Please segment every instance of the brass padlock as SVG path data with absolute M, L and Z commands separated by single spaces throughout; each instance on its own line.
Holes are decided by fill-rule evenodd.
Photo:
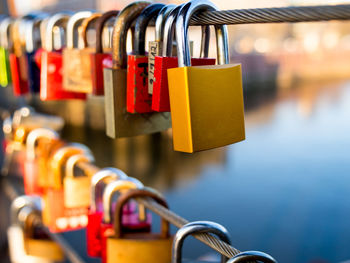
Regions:
M 127 76 L 127 62 L 126 41 L 127 33 L 134 21 L 146 6 L 147 6 L 151 3 L 141 1 L 143 2 L 135 2 L 129 5 L 122 10 L 117 17 L 113 31 L 113 41 L 112 45 L 113 49 L 112 58 L 112 67 L 104 68 L 105 98 L 106 130 L 107 136 L 114 138 L 127 137 L 153 133 L 165 130 L 171 127 L 170 115 L 160 113 L 138 114 L 129 114 L 126 110 L 126 98 Z
M 82 86 L 80 82 L 83 77 L 83 68 L 81 62 L 81 54 L 78 48 L 78 40 L 73 36 L 77 36 L 78 28 L 82 21 L 92 15 L 92 11 L 82 11 L 76 13 L 69 18 L 67 25 L 67 32 L 66 36 L 67 40 L 67 46 L 63 50 L 63 88 L 68 91 L 77 92 L 82 92 L 78 89 Z
M 266 263 L 277 263 L 277 262 L 274 258 L 267 254 L 259 251 L 246 251 L 240 253 L 229 260 L 228 259 L 227 263 L 240 263 L 257 262 L 255 261 Z
M 191 66 L 191 61 L 187 35 L 190 20 L 192 15 L 201 11 L 214 10 L 218 10 L 210 1 L 204 0 L 202 1 L 192 1 L 183 5 L 179 12 L 176 22 L 176 34 L 178 54 L 178 68 L 168 69 L 168 75 L 169 91 L 173 132 L 173 142 L 175 151 L 190 152 L 205 150 L 223 146 L 245 140 L 244 114 L 242 80 L 240 64 L 229 64 L 228 44 L 227 35 L 227 25 L 216 26 L 218 58 L 218 65 L 214 66 Z
M 220 240 L 230 245 L 231 245 L 230 236 L 227 230 L 221 225 L 213 222 L 205 221 L 196 221 L 187 224 L 180 228 L 175 235 L 172 248 L 173 255 L 171 263 L 182 263 L 182 250 L 185 239 L 189 236 L 195 234 L 199 234 L 204 233 L 213 234 L 219 237 Z M 221 257 L 221 263 L 224 263 L 229 259 L 223 255 Z
M 76 176 L 74 172 L 75 165 L 80 162 L 87 162 L 89 163 L 94 162 L 94 157 L 88 153 L 88 155 L 82 154 L 77 154 L 69 157 L 66 163 L 66 170 L 65 175 L 63 180 L 64 194 L 64 203 L 65 207 L 70 208 L 85 207 L 89 207 L 91 198 L 90 196 L 91 180 L 92 174 L 85 174 L 81 176 Z
M 107 238 L 107 263 L 137 263 L 141 262 L 146 263 L 152 263 L 156 262 L 161 263 L 169 263 L 171 260 L 171 248 L 173 240 L 169 233 L 169 223 L 162 217 L 161 224 L 161 229 L 160 233 L 123 233 L 121 223 L 123 206 L 132 198 L 150 198 L 164 207 L 168 207 L 165 200 L 152 192 L 145 190 L 130 190 L 118 198 L 115 211 L 114 228 L 114 234 Z
M 44 231 L 41 224 L 41 213 L 39 209 L 34 209 L 31 207 L 23 207 L 18 214 L 19 220 L 22 223 L 24 231 L 24 244 L 25 250 L 28 255 L 46 259 L 53 261 L 64 261 L 64 256 L 63 252 L 61 248 L 57 243 L 50 239 L 48 235 Z

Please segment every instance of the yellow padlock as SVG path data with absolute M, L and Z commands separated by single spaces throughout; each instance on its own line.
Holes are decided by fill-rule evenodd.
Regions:
M 161 263 L 167 263 L 171 262 L 171 256 L 172 242 L 173 240 L 169 233 L 169 223 L 164 219 L 161 220 L 161 229 L 160 233 L 123 233 L 121 221 L 122 217 L 122 207 L 132 198 L 142 197 L 152 199 L 164 207 L 168 207 L 166 201 L 153 192 L 145 190 L 130 190 L 119 197 L 116 205 L 114 225 L 114 234 L 107 238 L 107 263 L 154 263 L 154 262 Z
M 66 172 L 63 180 L 64 194 L 64 205 L 68 208 L 89 207 L 91 198 L 90 194 L 91 184 L 91 180 L 92 174 L 85 173 L 81 176 L 75 176 L 74 171 L 75 165 L 80 162 L 84 162 L 89 163 L 94 162 L 94 157 L 88 153 L 88 155 L 82 154 L 77 154 L 69 157 L 66 163 Z
M 218 61 L 219 65 L 211 66 L 191 66 L 190 50 L 187 37 L 189 24 L 192 15 L 201 11 L 218 10 L 210 1 L 204 0 L 202 1 L 191 1 L 183 5 L 179 12 L 176 22 L 176 34 L 178 57 L 178 68 L 168 69 L 168 78 L 173 134 L 174 150 L 191 153 L 197 151 L 205 150 L 223 146 L 244 140 L 245 139 L 243 93 L 242 89 L 241 64 L 229 64 L 228 44 L 227 35 L 227 25 L 216 26 Z

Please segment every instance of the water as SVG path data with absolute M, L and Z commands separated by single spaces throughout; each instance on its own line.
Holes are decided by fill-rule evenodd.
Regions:
M 115 141 L 105 137 L 102 132 L 71 127 L 66 128 L 63 135 L 68 141 L 85 142 L 95 154 L 98 167 L 115 166 L 138 178 L 146 184 L 164 192 L 172 210 L 189 220 L 209 220 L 217 222 L 225 226 L 231 234 L 233 245 L 241 250 L 259 250 L 269 253 L 280 262 L 342 262 L 350 259 L 350 229 L 349 225 L 350 211 L 350 201 L 347 197 L 350 190 L 349 178 L 350 170 L 350 121 L 350 83 L 314 84 L 302 83 L 290 91 L 272 91 L 269 96 L 254 93 L 246 97 L 247 110 L 246 115 L 246 141 L 237 144 L 191 155 L 173 152 L 171 142 L 171 134 L 167 133 Z M 185 257 L 193 259 L 204 256 L 211 257 L 217 254 L 197 240 L 192 239 L 185 243 Z M 63 235 L 88 262 L 98 262 L 85 256 L 85 245 L 80 241 L 85 238 L 83 230 Z

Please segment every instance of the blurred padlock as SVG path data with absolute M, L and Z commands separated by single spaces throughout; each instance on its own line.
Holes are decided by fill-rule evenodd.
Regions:
M 221 225 L 213 222 L 205 221 L 196 221 L 187 224 L 180 228 L 175 235 L 173 243 L 172 248 L 173 255 L 171 263 L 182 263 L 182 250 L 185 239 L 190 235 L 207 233 L 208 234 L 212 234 L 218 236 L 219 239 L 231 246 L 230 236 L 227 230 Z M 221 263 L 224 263 L 229 259 L 223 255 L 221 257 Z
M 3 87 L 7 87 L 10 83 L 11 85 L 11 74 L 9 60 L 9 53 L 13 53 L 13 44 L 12 40 L 10 36 L 11 28 L 14 22 L 13 18 L 9 17 L 6 18 L 2 20 L 1 19 L 0 28 L 0 85 Z
M 153 93 L 154 71 L 154 68 L 155 56 L 160 56 L 162 53 L 163 31 L 163 24 L 165 20 L 169 14 L 176 6 L 171 4 L 169 5 L 165 5 L 160 11 L 157 17 L 155 24 L 155 40 L 149 42 L 148 63 L 148 93 L 151 94 Z
M 83 72 L 84 65 L 82 65 L 82 55 L 81 51 L 78 47 L 78 38 L 80 37 L 78 33 L 78 29 L 84 19 L 91 17 L 94 14 L 90 11 L 82 11 L 74 14 L 69 20 L 67 24 L 67 30 L 66 34 L 67 42 L 67 46 L 63 50 L 63 87 L 66 91 L 81 92 L 86 92 L 86 87 L 84 87 L 85 83 L 80 82 L 84 79 Z
M 104 68 L 105 98 L 106 132 L 108 136 L 114 138 L 127 137 L 153 133 L 165 130 L 171 126 L 170 115 L 154 113 L 144 114 L 130 114 L 126 112 L 127 59 L 126 46 L 126 39 L 128 30 L 134 21 L 142 11 L 150 3 L 146 2 L 134 2 L 123 9 L 118 16 L 113 31 L 113 52 L 112 67 Z
M 152 110 L 159 112 L 169 112 L 170 110 L 169 94 L 168 81 L 168 77 L 167 70 L 170 68 L 174 68 L 178 66 L 178 60 L 176 56 L 172 56 L 173 46 L 173 36 L 175 29 L 175 21 L 181 6 L 178 6 L 170 12 L 165 22 L 163 32 L 164 36 L 163 37 L 162 56 L 156 56 L 154 63 L 154 78 L 153 87 L 152 106 Z M 202 65 L 215 65 L 215 59 L 211 58 L 208 58 L 210 31 L 208 26 L 202 26 L 202 40 L 201 45 L 200 58 L 191 58 L 192 64 L 197 66 Z
M 61 35 L 61 30 L 65 30 L 68 20 L 73 21 L 68 18 L 70 18 L 69 14 L 63 13 L 57 13 L 48 19 L 46 23 L 42 24 L 47 27 L 43 29 L 45 35 L 44 36 L 45 39 L 43 49 L 41 53 L 41 78 L 40 99 L 44 101 L 53 100 L 78 99 L 85 99 L 86 95 L 82 93 L 72 92 L 67 91 L 63 89 L 62 67 L 63 59 L 61 50 L 54 49 L 54 38 L 55 32 L 53 31 L 58 31 L 58 34 Z
M 126 179 L 114 181 L 108 184 L 103 193 L 103 219 L 100 226 L 101 232 L 100 234 L 101 238 L 101 254 L 102 262 L 106 262 L 106 240 L 107 234 L 113 227 L 112 219 L 114 212 L 112 208 L 113 198 L 117 193 L 117 200 L 123 192 L 132 189 L 138 189 L 143 188 L 143 184 L 138 180 L 131 177 L 127 177 Z M 145 209 L 143 206 L 139 206 L 139 213 L 133 218 L 126 218 L 134 212 L 133 207 L 129 204 L 123 210 L 123 216 L 122 220 L 127 224 L 123 224 L 125 232 L 130 232 L 133 228 L 137 229 L 141 232 L 149 232 L 150 228 L 149 222 L 150 218 L 145 214 Z
M 277 261 L 269 255 L 265 253 L 257 251 L 246 251 L 240 253 L 227 261 L 227 263 L 240 263 L 257 262 L 255 261 L 266 263 L 277 263 Z
M 44 204 L 43 209 L 43 218 L 44 222 L 49 228 L 51 232 L 62 232 L 80 229 L 86 227 L 87 221 L 88 207 L 70 208 L 65 207 L 64 202 L 64 196 L 63 181 L 67 159 L 71 156 L 78 154 L 91 155 L 90 150 L 84 145 L 76 143 L 72 143 L 58 149 L 49 160 L 50 164 L 49 183 L 50 187 L 45 192 L 43 199 Z
M 168 76 L 173 134 L 173 144 L 175 150 L 189 153 L 223 146 L 240 141 L 245 140 L 244 113 L 241 68 L 241 64 L 229 64 L 227 29 L 226 25 L 216 27 L 218 54 L 218 65 L 214 66 L 191 66 L 190 52 L 187 37 L 189 22 L 193 14 L 203 11 L 212 10 L 216 10 L 215 6 L 209 1 L 205 0 L 201 1 L 192 1 L 183 5 L 179 12 L 176 22 L 176 34 L 178 53 L 178 68 L 168 69 Z
M 163 263 L 167 263 L 171 261 L 171 248 L 173 240 L 169 232 L 169 223 L 163 217 L 161 220 L 161 229 L 160 233 L 127 233 L 123 231 L 122 224 L 122 218 L 123 214 L 122 209 L 125 204 L 133 198 L 150 198 L 159 204 L 167 208 L 168 207 L 166 201 L 162 198 L 150 191 L 144 190 L 129 190 L 118 198 L 115 210 L 114 225 L 114 232 L 112 229 L 108 235 L 106 250 L 107 254 L 107 263 L 112 263 L 116 262 L 121 263 L 137 263 L 141 262 L 146 263 L 151 263 L 156 262 Z
M 88 215 L 88 223 L 86 231 L 87 237 L 87 251 L 89 256 L 94 257 L 101 257 L 101 224 L 103 216 L 102 197 L 105 186 L 109 183 L 115 180 L 123 180 L 129 177 L 122 171 L 116 168 L 109 167 L 102 169 L 92 176 L 91 181 L 91 196 L 90 207 Z
M 146 55 L 145 44 L 147 26 L 152 19 L 157 16 L 164 4 L 152 4 L 143 9 L 138 18 L 136 18 L 133 42 L 134 49 L 132 54 L 128 55 L 127 64 L 127 106 L 126 108 L 129 113 L 148 113 L 152 112 L 151 106 L 152 102 L 152 96 L 148 94 L 148 55 Z
M 56 141 L 59 137 L 58 133 L 52 130 L 44 128 L 39 128 L 30 132 L 27 137 L 26 144 L 26 158 L 24 172 L 24 190 L 27 195 L 38 195 L 42 194 L 44 189 L 41 187 L 39 177 L 43 177 L 42 173 L 47 173 L 46 167 L 39 167 L 46 165 L 43 163 L 39 163 L 37 159 L 36 151 L 37 141 L 40 139 L 45 139 L 47 144 L 48 143 L 56 138 Z
M 66 170 L 65 175 L 63 180 L 64 196 L 64 204 L 66 208 L 71 208 L 88 207 L 90 206 L 90 202 L 91 196 L 90 198 L 91 179 L 92 175 L 85 173 L 82 175 L 76 175 L 74 171 L 75 165 L 81 162 L 90 163 L 94 162 L 94 157 L 91 155 L 77 154 L 69 157 L 66 163 Z
M 96 32 L 96 48 L 95 53 L 92 53 L 90 57 L 91 61 L 91 65 L 92 87 L 92 95 L 104 95 L 103 69 L 103 60 L 108 57 L 111 57 L 111 55 L 103 50 L 102 39 L 104 27 L 110 18 L 116 17 L 120 12 L 116 10 L 112 10 L 105 13 L 98 19 L 95 26 Z

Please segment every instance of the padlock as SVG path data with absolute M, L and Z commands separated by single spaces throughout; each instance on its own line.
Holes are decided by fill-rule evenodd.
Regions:
M 153 93 L 154 71 L 154 66 L 155 56 L 159 56 L 163 53 L 161 53 L 163 37 L 163 24 L 165 20 L 169 14 L 176 6 L 177 5 L 168 4 L 170 5 L 165 5 L 160 11 L 157 17 L 155 24 L 155 40 L 149 42 L 148 63 L 148 93 L 151 94 Z
M 106 262 L 107 258 L 106 249 L 107 233 L 113 228 L 112 217 L 113 212 L 112 205 L 113 205 L 112 198 L 117 194 L 119 199 L 122 193 L 128 190 L 133 189 L 142 189 L 143 185 L 140 181 L 131 177 L 126 178 L 128 179 L 114 181 L 107 185 L 103 193 L 103 217 L 100 228 L 101 228 L 100 237 L 101 235 L 101 254 L 102 262 Z M 122 221 L 123 231 L 126 232 L 150 232 L 150 223 L 151 219 L 149 214 L 146 215 L 144 206 L 140 205 L 138 213 L 135 214 L 134 208 L 135 203 L 129 202 L 123 209 Z
M 183 5 L 179 12 L 176 22 L 176 34 L 178 54 L 178 68 L 168 69 L 168 75 L 169 89 L 173 135 L 174 150 L 191 153 L 197 151 L 210 149 L 223 146 L 244 140 L 245 138 L 243 97 L 241 69 L 241 64 L 229 64 L 228 44 L 227 35 L 227 26 L 223 25 L 216 27 L 218 54 L 218 66 L 191 66 L 190 52 L 187 40 L 188 27 L 191 16 L 199 11 L 216 10 L 212 3 L 206 0 L 204 1 L 194 0 Z
M 257 262 L 255 261 L 266 263 L 277 263 L 277 262 L 274 258 L 267 254 L 259 251 L 246 251 L 240 253 L 227 261 L 227 263 L 240 263 Z
M 92 176 L 91 181 L 91 195 L 90 208 L 88 214 L 88 222 L 86 231 L 87 239 L 87 251 L 89 256 L 94 257 L 101 257 L 101 224 L 103 216 L 102 200 L 102 196 L 105 186 L 110 182 L 116 180 L 123 180 L 129 177 L 122 171 L 116 168 L 107 167 L 107 168 L 102 169 Z
M 167 70 L 171 68 L 175 68 L 178 64 L 177 57 L 172 56 L 173 44 L 173 36 L 175 29 L 175 21 L 181 6 L 178 6 L 170 12 L 165 22 L 163 31 L 162 56 L 156 56 L 154 63 L 154 80 L 153 85 L 152 106 L 152 110 L 159 112 L 169 112 L 170 110 L 169 94 Z M 192 64 L 196 66 L 203 65 L 215 65 L 215 59 L 208 58 L 209 43 L 210 33 L 209 26 L 203 26 L 202 29 L 202 41 L 201 45 L 200 58 L 191 58 Z
M 47 188 L 43 197 L 43 221 L 49 228 L 51 232 L 60 232 L 76 230 L 86 227 L 87 222 L 88 207 L 70 208 L 65 207 L 64 202 L 63 175 L 67 160 L 70 156 L 78 154 L 91 155 L 90 151 L 86 146 L 76 143 L 72 143 L 58 149 L 49 160 L 50 169 L 49 176 L 49 188 Z
M 1 21 L 0 26 L 0 37 L 1 35 L 0 42 L 0 85 L 3 87 L 7 87 L 10 83 L 11 85 L 11 74 L 9 60 L 9 53 L 13 53 L 13 45 L 12 40 L 10 36 L 11 26 L 12 26 L 14 21 L 11 17 L 8 17 Z
M 45 24 L 46 26 L 44 34 L 45 41 L 44 42 L 43 49 L 41 53 L 41 74 L 40 85 L 41 83 L 40 92 L 40 99 L 44 101 L 53 100 L 80 99 L 86 99 L 86 95 L 84 93 L 72 92 L 67 91 L 63 89 L 62 66 L 62 52 L 59 50 L 54 50 L 54 41 L 53 43 L 54 30 L 59 31 L 60 33 L 60 29 L 65 29 L 68 20 L 70 16 L 64 13 L 58 13 L 49 18 Z
M 46 167 L 39 167 L 46 164 L 43 163 L 38 164 L 36 157 L 36 144 L 39 139 L 46 139 L 46 143 L 50 143 L 51 140 L 58 139 L 59 137 L 58 133 L 52 130 L 44 128 L 39 128 L 30 132 L 27 137 L 26 144 L 26 158 L 24 166 L 24 173 L 23 177 L 25 194 L 30 195 L 41 195 L 44 189 L 41 186 L 39 177 L 44 175 L 41 173 L 47 173 Z
M 113 31 L 113 52 L 112 67 L 104 68 L 105 105 L 106 125 L 106 132 L 108 136 L 114 138 L 127 137 L 153 133 L 165 130 L 171 127 L 170 115 L 166 114 L 153 113 L 145 114 L 130 114 L 126 112 L 126 91 L 127 63 L 126 42 L 127 32 L 133 22 L 149 3 L 147 2 L 134 2 L 123 9 L 118 16 Z
M 102 42 L 103 29 L 108 20 L 118 15 L 120 11 L 114 10 L 105 13 L 98 19 L 95 26 L 96 32 L 96 48 L 95 53 L 90 54 L 91 65 L 92 87 L 92 95 L 104 95 L 103 70 L 103 60 L 107 58 L 107 57 L 111 57 L 111 54 L 104 52 Z
M 38 16 L 34 19 L 30 20 L 26 22 L 25 39 L 25 45 L 26 55 L 28 63 L 28 81 L 29 89 L 31 93 L 40 93 L 40 69 L 37 63 L 36 58 L 36 54 L 37 50 L 41 48 L 40 33 L 40 26 L 42 22 L 46 15 L 42 14 L 42 15 Z
M 164 6 L 164 4 L 157 4 L 152 4 L 146 7 L 140 14 L 135 22 L 134 39 L 133 37 L 134 49 L 132 54 L 128 55 L 127 64 L 127 97 L 126 108 L 128 113 L 148 113 L 152 112 L 151 106 L 152 102 L 152 96 L 148 92 L 148 55 L 146 55 L 145 44 L 146 32 L 148 24 L 153 18 L 157 16 L 160 11 Z
M 18 215 L 19 221 L 21 223 L 24 230 L 24 247 L 27 255 L 45 259 L 56 262 L 60 262 L 64 260 L 64 255 L 62 250 L 60 246 L 49 237 L 42 227 L 41 220 L 41 213 L 39 209 L 35 209 L 31 207 L 23 207 L 20 211 Z
M 84 19 L 90 18 L 94 14 L 90 11 L 81 11 L 73 15 L 69 20 L 67 24 L 67 31 L 66 35 L 67 41 L 67 46 L 63 50 L 63 87 L 66 91 L 81 92 L 88 93 L 90 87 L 86 87 L 86 78 L 89 78 L 90 72 L 85 77 L 83 68 L 86 66 L 82 65 L 82 61 L 83 63 L 81 50 L 78 47 L 79 37 L 78 30 L 79 26 L 82 24 Z M 78 38 L 75 38 L 76 35 Z
M 171 263 L 182 263 L 182 250 L 185 239 L 189 236 L 195 234 L 200 234 L 204 233 L 213 234 L 217 236 L 222 241 L 230 245 L 231 244 L 230 240 L 230 236 L 227 230 L 221 225 L 213 222 L 205 221 L 196 221 L 187 224 L 180 228 L 176 233 L 174 237 L 172 248 L 173 257 Z M 225 263 L 228 259 L 226 256 L 222 255 L 221 259 L 221 263 Z
M 136 198 L 140 197 L 145 198 L 150 198 L 161 205 L 167 208 L 168 207 L 166 201 L 162 198 L 150 191 L 144 190 L 130 190 L 119 197 L 116 204 L 114 222 L 114 231 L 112 230 L 108 234 L 106 251 L 107 253 L 107 263 L 112 263 L 116 262 L 121 263 L 134 263 L 138 262 L 149 263 L 157 262 L 162 263 L 167 263 L 171 261 L 171 248 L 173 240 L 169 233 L 169 223 L 162 217 L 161 224 L 161 229 L 160 233 L 127 233 L 123 232 L 122 223 L 122 207 L 132 198 Z
M 90 206 L 90 202 L 91 196 L 90 198 L 91 178 L 93 176 L 85 173 L 80 176 L 74 175 L 74 169 L 76 164 L 81 162 L 90 163 L 94 162 L 94 157 L 91 155 L 77 154 L 69 157 L 66 163 L 66 170 L 65 175 L 63 180 L 64 196 L 64 204 L 66 208 L 77 208 L 84 207 L 88 208 Z

